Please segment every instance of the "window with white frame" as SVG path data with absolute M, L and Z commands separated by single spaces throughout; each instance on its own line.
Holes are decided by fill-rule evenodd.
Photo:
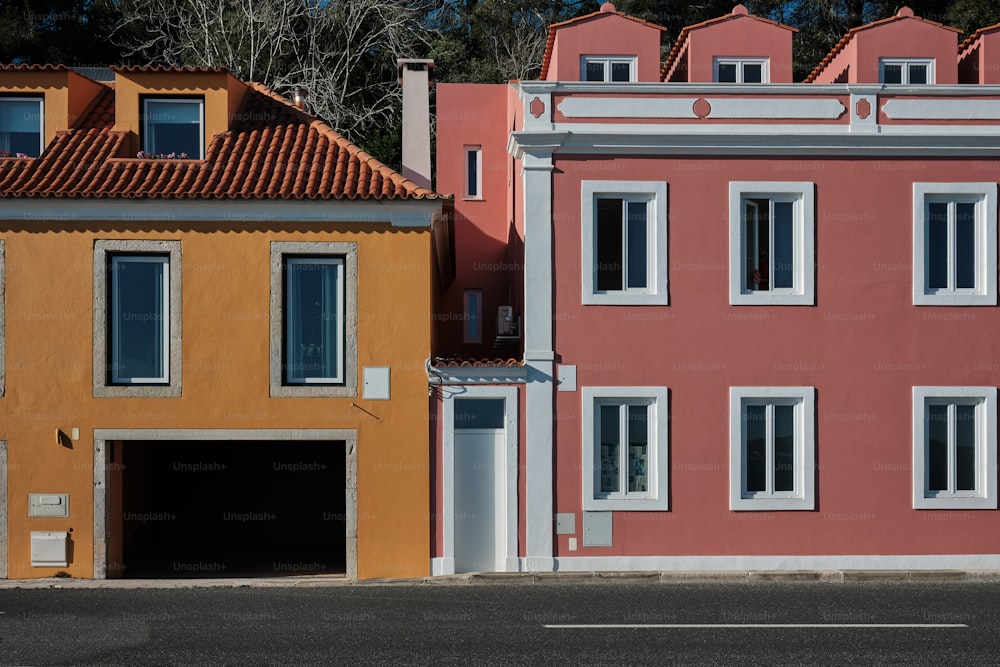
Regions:
M 99 240 L 95 242 L 94 273 L 94 395 L 100 397 L 128 396 L 171 397 L 181 396 L 180 241 Z
M 482 331 L 482 290 L 465 290 L 464 295 L 464 334 L 463 339 L 465 343 L 481 343 L 483 338 Z
M 914 305 L 997 305 L 997 183 L 914 183 L 914 244 L 913 281 Z
M 815 230 L 814 185 L 807 182 L 730 182 L 730 305 L 813 305 L 814 298 L 814 236 Z
M 589 82 L 631 82 L 636 80 L 636 56 L 593 56 L 581 56 L 581 80 Z
M 997 434 L 996 430 L 997 408 L 997 389 L 993 387 L 913 387 L 913 508 L 918 509 L 997 509 Z
M 664 305 L 668 303 L 667 278 L 666 182 L 583 181 L 582 186 L 582 242 L 583 304 L 648 305 Z
M 0 97 L 0 157 L 16 157 L 20 156 L 39 157 L 43 149 L 43 98 L 23 97 Z
M 815 412 L 815 389 L 811 387 L 730 387 L 730 510 L 812 510 L 815 505 Z
M 919 85 L 934 83 L 934 60 L 930 58 L 881 58 L 880 63 L 880 82 L 886 84 L 896 84 Z
M 769 79 L 769 60 L 765 58 L 715 58 L 713 62 L 714 66 L 714 78 L 716 82 L 727 83 L 767 83 Z
M 340 397 L 357 396 L 357 248 L 354 242 L 271 242 L 271 303 L 270 396 L 275 397 Z
M 170 155 L 181 158 L 204 159 L 204 100 L 199 98 L 144 97 L 142 101 L 143 107 L 143 151 L 150 155 Z
M 465 146 L 465 165 L 466 169 L 465 178 L 465 197 L 468 199 L 482 199 L 482 150 L 481 146 Z
M 585 510 L 668 510 L 668 390 L 664 387 L 584 387 L 582 391 L 583 411 L 583 506 Z

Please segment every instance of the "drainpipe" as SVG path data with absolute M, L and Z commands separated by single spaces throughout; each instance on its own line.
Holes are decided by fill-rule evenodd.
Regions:
M 397 64 L 400 84 L 403 90 L 402 113 L 402 175 L 420 187 L 431 189 L 430 120 L 429 101 L 429 85 L 433 68 L 433 59 L 398 59 Z

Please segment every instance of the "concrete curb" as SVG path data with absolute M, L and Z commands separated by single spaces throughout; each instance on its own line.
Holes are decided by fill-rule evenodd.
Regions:
M 512 585 L 548 585 L 571 584 L 606 585 L 732 583 L 765 584 L 772 583 L 944 583 L 967 582 L 1000 583 L 1000 570 L 840 570 L 835 571 L 664 571 L 607 572 L 468 573 L 408 579 L 373 579 L 352 581 L 337 575 L 314 575 L 287 577 L 247 578 L 163 579 L 108 579 L 102 580 L 63 578 L 0 580 L 0 589 L 142 589 L 233 588 L 244 587 L 267 588 L 314 588 L 352 586 L 411 586 Z

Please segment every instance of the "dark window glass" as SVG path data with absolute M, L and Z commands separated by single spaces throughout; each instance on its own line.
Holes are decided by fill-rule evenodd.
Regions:
M 944 491 L 948 489 L 948 434 L 949 430 L 947 405 L 929 405 L 927 409 L 927 422 L 926 426 L 928 441 L 928 450 L 927 469 L 928 489 L 932 491 Z
M 928 287 L 934 289 L 948 288 L 948 204 L 944 202 L 933 202 L 928 205 L 928 221 L 927 256 L 928 260 L 927 273 Z
M 726 82 L 733 83 L 737 82 L 737 65 L 734 63 L 720 63 L 718 66 L 718 82 Z
M 975 227 L 975 203 L 956 202 L 955 252 L 956 288 L 976 288 L 976 250 Z
M 624 270 L 623 265 L 623 232 L 622 228 L 623 212 L 623 199 L 598 198 L 596 202 L 597 218 L 596 231 L 596 263 L 597 291 L 619 291 L 623 289 Z
M 763 66 L 758 63 L 745 63 L 743 66 L 743 83 L 761 83 L 763 79 Z
M 795 437 L 794 418 L 794 406 L 788 405 L 775 405 L 774 413 L 774 491 L 779 492 L 794 491 L 794 463 L 794 441 Z
M 470 429 L 505 429 L 505 399 L 455 399 L 454 414 L 454 428 L 459 430 Z
M 766 491 L 766 481 L 767 475 L 766 466 L 767 462 L 766 423 L 766 406 L 760 405 L 748 405 L 746 409 L 746 422 L 745 426 L 746 438 L 746 491 L 751 492 L 761 492 Z

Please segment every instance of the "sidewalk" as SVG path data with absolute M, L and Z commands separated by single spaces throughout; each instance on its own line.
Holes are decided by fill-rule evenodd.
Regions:
M 774 571 L 602 572 L 488 573 L 470 573 L 408 579 L 374 579 L 351 581 L 340 575 L 314 575 L 279 577 L 263 577 L 144 579 L 107 579 L 103 580 L 62 578 L 0 580 L 0 589 L 158 589 L 250 587 L 270 588 L 281 587 L 394 586 L 447 585 L 487 585 L 582 584 L 649 584 L 722 583 L 807 582 L 843 583 L 854 582 L 937 582 L 1000 582 L 1000 570 L 839 570 L 835 571 Z

